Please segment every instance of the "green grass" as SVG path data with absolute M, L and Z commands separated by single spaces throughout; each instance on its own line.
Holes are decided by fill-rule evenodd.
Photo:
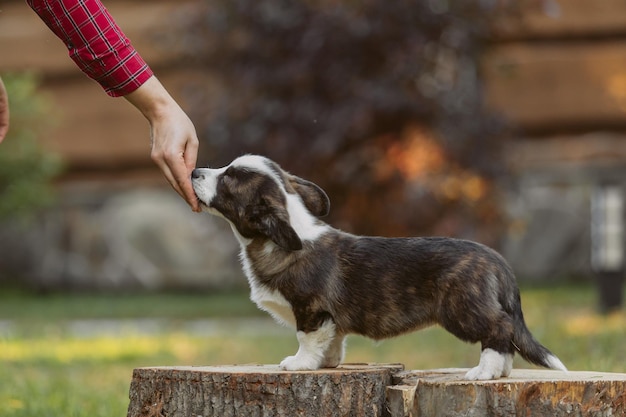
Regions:
M 207 295 L 200 294 L 103 296 L 71 295 L 34 296 L 14 293 L 0 295 L 0 415 L 4 417 L 84 417 L 125 416 L 128 403 L 128 389 L 134 367 L 164 365 L 206 365 L 242 363 L 278 363 L 284 356 L 295 353 L 297 345 L 293 332 L 268 322 L 257 323 L 260 315 L 245 294 Z M 596 295 L 592 287 L 558 287 L 546 289 L 527 289 L 522 292 L 523 305 L 528 325 L 538 339 L 552 350 L 572 370 L 626 372 L 626 315 L 622 312 L 605 317 L 595 313 Z M 479 347 L 465 344 L 438 328 L 432 328 L 379 343 L 353 336 L 349 338 L 346 362 L 400 362 L 410 369 L 475 366 L 479 355 Z M 122 324 L 112 331 L 85 331 L 84 327 L 106 325 L 101 319 L 120 319 Z M 195 327 L 188 326 L 189 320 L 211 318 L 206 327 L 224 323 L 210 332 L 202 332 L 205 322 L 197 322 Z M 89 319 L 78 331 L 75 326 L 78 319 Z M 522 360 L 516 359 L 516 367 L 530 367 Z M 255 322 L 246 324 L 245 317 L 251 317 Z M 159 319 L 147 321 L 127 319 Z
M 0 292 L 0 319 L 39 320 L 47 321 L 77 318 L 107 318 L 111 319 L 163 317 L 181 319 L 191 319 L 201 317 L 240 317 L 260 314 L 245 294 L 233 293 L 222 293 L 214 295 L 200 293 L 190 294 L 181 293 L 169 294 L 136 294 L 118 295 L 62 294 L 32 295 L 17 291 Z

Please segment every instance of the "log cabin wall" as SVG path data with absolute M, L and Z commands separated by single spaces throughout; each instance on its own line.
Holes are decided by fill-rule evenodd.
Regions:
M 513 174 L 505 183 L 505 202 L 510 218 L 510 227 L 501 249 L 523 278 L 548 279 L 569 275 L 589 276 L 590 228 L 589 198 L 595 183 L 623 181 L 626 164 L 626 4 L 622 0 L 540 0 L 521 2 L 520 18 L 498 22 L 499 36 L 485 53 L 483 67 L 488 103 L 494 110 L 502 113 L 515 129 L 514 137 L 507 143 L 505 156 Z M 100 87 L 80 72 L 68 57 L 64 46 L 45 26 L 22 0 L 4 0 L 0 5 L 0 72 L 32 71 L 40 75 L 43 81 L 41 92 L 49 97 L 59 111 L 55 127 L 44 140 L 44 146 L 65 158 L 68 169 L 61 182 L 64 197 L 81 207 L 96 207 L 120 191 L 141 187 L 163 187 L 170 193 L 161 174 L 149 158 L 148 125 L 140 113 L 122 99 L 114 99 L 105 95 Z M 139 1 L 106 0 L 105 4 L 132 42 L 173 95 L 185 106 L 181 90 L 189 79 L 203 80 L 207 76 L 180 64 L 175 54 L 165 52 L 155 44 L 154 33 L 165 26 L 174 14 L 200 0 L 173 1 L 169 0 Z M 58 275 L 67 274 L 72 266 L 63 266 Z
M 506 116 L 515 129 L 514 137 L 507 144 L 505 156 L 511 169 L 513 181 L 508 185 L 506 201 L 511 218 L 511 226 L 503 250 L 518 272 L 525 277 L 540 279 L 553 279 L 565 275 L 590 276 L 590 196 L 595 186 L 605 183 L 623 184 L 626 165 L 626 4 L 618 0 L 547 0 L 521 2 L 520 19 L 499 23 L 500 36 L 484 56 L 483 64 L 488 100 L 492 107 Z

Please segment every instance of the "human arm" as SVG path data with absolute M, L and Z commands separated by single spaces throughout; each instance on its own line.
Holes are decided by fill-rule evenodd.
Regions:
M 1 143 L 6 136 L 8 131 L 9 125 L 9 109 L 8 96 L 5 87 L 1 78 L 0 79 L 0 141 Z
M 191 173 L 196 164 L 198 148 L 198 141 L 194 125 L 185 113 L 157 79 L 154 75 L 137 89 L 124 97 L 139 110 L 149 120 L 151 131 L 152 149 L 151 154 L 152 160 L 160 167 L 168 181 L 173 187 L 188 203 L 194 211 L 200 211 L 198 200 L 192 187 L 190 179 Z
M 154 74 L 135 49 L 111 16 L 100 0 L 26 0 L 30 6 L 57 37 L 63 41 L 70 57 L 85 74 L 100 84 L 107 94 L 113 97 L 123 96 L 135 90 Z
M 137 52 L 99 0 L 26 0 L 31 7 L 57 36 L 65 43 L 70 56 L 83 72 L 99 83 L 110 96 L 117 97 L 123 96 L 138 109 L 149 120 L 151 131 L 152 159 L 160 168 L 171 185 L 188 203 L 195 212 L 199 210 L 198 202 L 191 185 L 190 175 L 197 158 L 198 142 L 194 126 L 185 113 L 156 78 L 149 67 Z

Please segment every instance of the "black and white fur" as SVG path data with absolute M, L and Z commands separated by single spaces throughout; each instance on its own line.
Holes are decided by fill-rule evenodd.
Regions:
M 515 351 L 530 362 L 544 367 L 567 371 L 561 361 L 546 348 L 537 342 L 526 327 L 521 308 L 520 297 L 513 272 L 504 259 L 492 249 L 474 242 L 442 237 L 414 238 L 391 238 L 355 236 L 333 228 L 318 218 L 329 213 L 330 202 L 324 191 L 316 185 L 283 171 L 275 162 L 260 156 L 246 155 L 219 169 L 194 169 L 191 182 L 204 210 L 228 220 L 241 246 L 241 261 L 251 289 L 251 299 L 280 322 L 297 328 L 298 352 L 284 359 L 279 366 L 287 370 L 307 370 L 338 366 L 343 359 L 345 335 L 355 333 L 378 340 L 437 324 L 466 342 L 481 342 L 482 350 L 479 364 L 465 375 L 468 380 L 496 379 L 510 375 Z

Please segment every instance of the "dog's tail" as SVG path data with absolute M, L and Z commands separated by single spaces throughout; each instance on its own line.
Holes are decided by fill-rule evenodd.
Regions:
M 514 336 L 513 343 L 515 348 L 525 360 L 536 365 L 556 370 L 567 371 L 567 369 L 561 361 L 548 349 L 537 341 L 526 326 L 521 308 L 518 308 L 514 315 Z

